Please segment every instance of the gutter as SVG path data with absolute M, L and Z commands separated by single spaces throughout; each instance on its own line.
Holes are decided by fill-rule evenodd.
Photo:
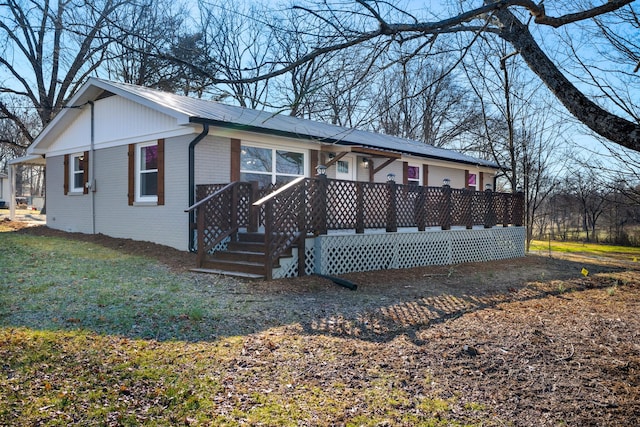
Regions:
M 190 142 L 188 150 L 188 171 L 189 175 L 188 180 L 188 192 L 189 198 L 188 205 L 191 206 L 195 204 L 195 146 L 208 135 L 209 129 L 209 123 L 201 123 L 203 127 L 203 131 L 199 134 Z M 195 211 L 190 211 L 188 221 L 189 221 L 188 244 L 189 251 L 194 252 L 195 250 L 195 245 L 193 233 L 194 230 L 192 226 L 195 222 Z

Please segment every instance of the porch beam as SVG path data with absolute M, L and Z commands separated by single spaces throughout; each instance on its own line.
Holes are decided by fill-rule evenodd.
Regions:
M 346 152 L 341 152 L 337 153 L 335 157 L 324 164 L 328 168 L 333 165 L 348 153 L 348 152 L 344 151 Z
M 385 162 L 379 166 L 374 168 L 372 168 L 372 176 L 379 172 L 387 166 L 396 161 L 396 158 L 388 158 L 386 162 Z
M 342 146 L 338 147 L 334 145 L 322 145 L 320 151 L 326 153 L 355 153 L 373 157 L 391 158 L 398 159 L 402 157 L 402 153 L 387 151 L 371 148 L 360 146 Z
M 373 157 L 380 157 L 397 160 L 401 158 L 402 156 L 400 153 L 390 152 L 379 150 L 363 147 L 351 147 L 351 152 L 359 154 L 364 154 Z

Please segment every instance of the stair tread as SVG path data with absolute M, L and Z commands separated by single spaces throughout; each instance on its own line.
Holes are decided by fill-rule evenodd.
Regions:
M 208 258 L 207 259 L 208 262 L 217 263 L 236 265 L 241 265 L 260 266 L 264 266 L 264 263 L 247 261 L 230 260 L 226 259 Z

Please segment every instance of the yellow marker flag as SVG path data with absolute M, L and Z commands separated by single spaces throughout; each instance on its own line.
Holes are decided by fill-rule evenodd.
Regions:
M 585 275 L 585 278 L 588 274 L 589 273 L 587 269 L 586 268 L 582 268 L 581 272 L 584 277 Z
M 633 261 L 633 262 L 637 262 L 638 261 L 636 256 L 635 258 L 634 256 Z

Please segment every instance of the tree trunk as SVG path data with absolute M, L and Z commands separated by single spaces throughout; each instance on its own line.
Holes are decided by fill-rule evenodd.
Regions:
M 574 86 L 545 54 L 534 39 L 526 26 L 522 23 L 508 10 L 498 10 L 495 15 L 503 25 L 498 35 L 516 48 L 529 67 L 545 84 L 570 113 L 596 133 L 631 150 L 640 151 L 640 125 L 610 113 L 597 105 L 589 99 Z

